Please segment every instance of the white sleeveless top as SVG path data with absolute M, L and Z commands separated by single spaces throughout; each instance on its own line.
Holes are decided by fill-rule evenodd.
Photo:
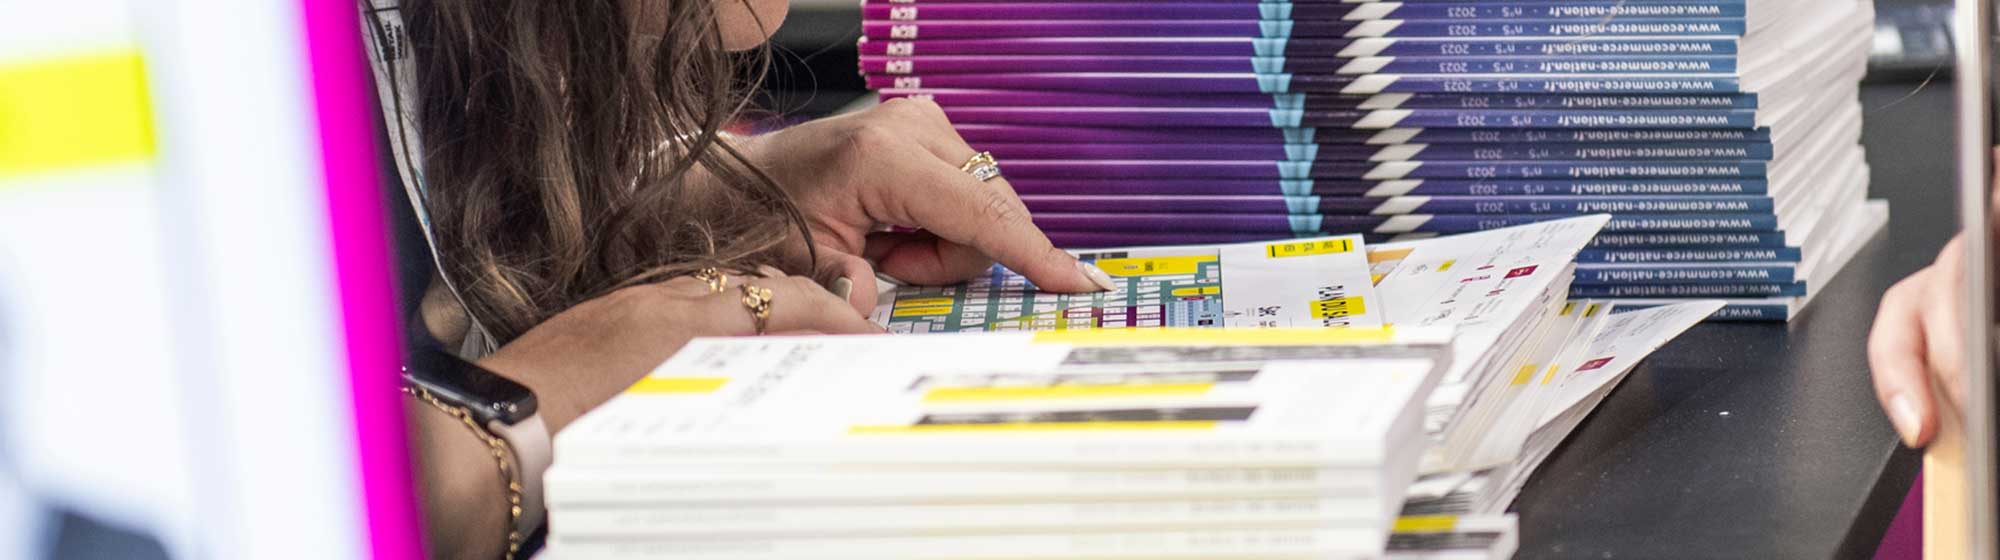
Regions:
M 358 0 L 362 28 L 390 146 L 400 180 L 430 250 L 436 274 L 467 317 L 470 328 L 458 354 L 470 360 L 494 351 L 493 340 L 479 319 L 470 312 L 456 283 L 446 273 L 439 256 L 431 220 L 426 207 L 427 188 L 423 178 L 421 160 L 422 148 L 416 121 L 416 70 L 398 0 Z

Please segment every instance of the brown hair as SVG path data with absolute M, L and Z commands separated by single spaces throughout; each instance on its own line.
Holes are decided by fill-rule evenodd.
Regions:
M 785 192 L 734 148 L 717 140 L 721 129 L 746 104 L 743 94 L 760 80 L 769 55 L 760 50 L 747 55 L 725 52 L 712 0 L 405 0 L 404 11 L 417 62 L 418 99 L 427 200 L 444 269 L 460 291 L 470 313 L 502 344 L 568 307 L 621 287 L 664 280 L 702 266 L 749 267 L 781 261 L 780 247 L 793 231 L 808 235 L 801 215 Z M 747 57 L 755 61 L 754 72 L 743 72 Z

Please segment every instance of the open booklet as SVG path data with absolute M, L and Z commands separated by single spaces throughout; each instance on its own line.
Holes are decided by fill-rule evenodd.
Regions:
M 877 309 L 873 318 L 894 333 L 927 333 L 973 331 L 1056 330 L 1138 327 L 1374 327 L 1384 322 L 1369 270 L 1369 256 L 1360 235 L 1347 236 L 1247 244 L 1098 250 L 1078 253 L 1079 259 L 1104 269 L 1118 285 L 1113 291 L 1084 294 L 1059 294 L 1039 291 L 1023 277 L 997 265 L 985 276 L 958 286 L 900 288 Z
M 895 333 L 1082 329 L 1172 326 L 1344 326 L 1445 327 L 1455 332 L 1452 364 L 1428 402 L 1427 430 L 1440 446 L 1426 462 L 1426 471 L 1472 469 L 1472 449 L 1484 441 L 1490 422 L 1464 420 L 1465 416 L 1491 410 L 1469 401 L 1510 378 L 1501 370 L 1520 365 L 1515 355 L 1540 336 L 1565 302 L 1577 255 L 1610 219 L 1598 214 L 1473 233 L 1368 246 L 1358 235 L 1223 245 L 1099 250 L 1077 253 L 1080 259 L 1097 264 L 1123 283 L 1118 290 L 1095 294 L 1040 293 L 1025 278 L 996 265 L 985 278 L 954 287 L 902 287 L 885 296 L 872 318 Z

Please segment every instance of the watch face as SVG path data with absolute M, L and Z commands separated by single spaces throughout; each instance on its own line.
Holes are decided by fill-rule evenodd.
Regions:
M 410 352 L 408 372 L 413 379 L 442 399 L 466 407 L 482 423 L 496 420 L 509 425 L 517 423 L 535 414 L 538 405 L 534 396 L 525 386 L 436 348 L 419 346 Z

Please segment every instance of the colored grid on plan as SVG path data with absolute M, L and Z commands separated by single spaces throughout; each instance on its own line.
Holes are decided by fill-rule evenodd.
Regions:
M 1220 261 L 1212 255 L 1155 257 L 1130 257 L 1120 251 L 1079 255 L 1081 259 L 1103 267 L 1119 285 L 1117 290 L 1090 294 L 1059 294 L 1039 292 L 1023 277 L 997 265 L 985 276 L 958 286 L 898 289 L 888 324 L 890 332 L 913 333 L 972 331 L 1033 331 L 1106 328 L 1177 326 L 1213 327 L 1223 325 Z

